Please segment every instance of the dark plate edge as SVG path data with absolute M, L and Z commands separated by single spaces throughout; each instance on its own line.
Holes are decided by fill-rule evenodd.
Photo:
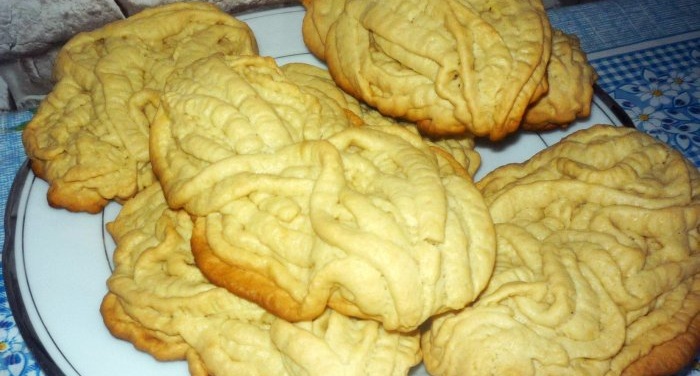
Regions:
M 615 117 L 619 120 L 622 126 L 627 127 L 636 128 L 632 120 L 624 109 L 604 90 L 597 84 L 594 84 L 593 87 L 594 92 L 594 96 L 598 97 L 610 110 Z
M 41 369 L 47 374 L 60 376 L 65 375 L 42 344 L 28 316 L 27 311 L 20 292 L 15 255 L 15 245 L 16 231 L 19 215 L 20 198 L 30 172 L 29 162 L 27 159 L 20 167 L 16 175 L 10 190 L 4 215 L 5 227 L 5 240 L 2 251 L 2 269 L 8 303 L 17 326 L 22 337 Z

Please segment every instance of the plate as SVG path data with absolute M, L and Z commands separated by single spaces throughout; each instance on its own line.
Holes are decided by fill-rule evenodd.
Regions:
M 83 375 L 98 376 L 119 375 L 188 375 L 187 362 L 158 362 L 148 354 L 138 351 L 129 343 L 112 337 L 104 325 L 99 312 L 99 304 L 107 291 L 106 282 L 112 271 L 112 253 L 115 246 L 104 225 L 114 219 L 121 207 L 113 202 L 100 214 L 71 213 L 65 210 L 49 208 L 46 199 L 48 184 L 32 174 L 26 162 L 17 175 L 9 197 L 6 216 L 6 227 L 9 231 L 6 240 L 3 261 L 8 299 L 21 334 L 45 373 L 52 375 Z M 632 123 L 621 108 L 602 91 L 597 90 L 589 118 L 576 122 L 566 129 L 541 133 L 520 132 L 497 144 L 479 143 L 477 149 L 482 157 L 482 165 L 477 174 L 476 179 L 498 166 L 513 162 L 521 162 L 570 133 L 597 123 L 628 125 Z M 304 11 L 303 7 L 295 6 L 239 15 L 238 18 L 248 23 L 253 30 L 259 43 L 260 54 L 275 57 L 279 63 L 302 62 L 318 65 L 323 64 L 310 54 L 302 42 L 301 27 Z M 427 375 L 421 365 L 411 371 L 414 376 Z

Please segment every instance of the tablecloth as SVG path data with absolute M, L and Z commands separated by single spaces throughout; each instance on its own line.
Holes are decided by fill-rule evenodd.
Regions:
M 667 143 L 680 151 L 696 165 L 700 167 L 700 2 L 696 0 L 660 1 L 638 0 L 602 0 L 595 2 L 550 10 L 549 15 L 553 26 L 577 35 L 599 75 L 598 84 L 617 101 L 632 119 L 636 127 Z M 0 375 L 43 375 L 18 330 L 8 303 L 3 279 L 0 277 Z M 4 212 L 13 180 L 25 157 L 21 142 L 22 127 L 33 115 L 31 111 L 0 113 L 0 212 Z M 697 359 L 682 375 L 700 376 L 700 366 Z M 2 221 L 0 245 L 5 245 L 6 229 Z

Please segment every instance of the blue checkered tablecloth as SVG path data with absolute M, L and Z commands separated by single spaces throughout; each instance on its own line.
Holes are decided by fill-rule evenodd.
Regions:
M 616 100 L 630 116 L 637 127 L 679 150 L 696 165 L 700 167 L 700 0 L 601 0 L 550 11 L 552 26 L 579 36 L 583 47 L 600 76 L 598 84 Z M 3 280 L 0 275 L 0 376 L 42 375 L 41 371 L 19 332 L 9 307 Z M 33 116 L 30 111 L 0 113 L 0 212 L 4 213 L 10 188 L 17 172 L 25 158 L 21 143 L 21 127 Z M 700 376 L 700 367 L 691 365 L 682 375 Z M 4 222 L 0 222 L 0 246 L 4 245 L 5 237 Z
M 579 5 L 554 9 L 548 12 L 551 24 L 555 27 L 578 36 L 585 51 L 591 53 L 653 40 L 659 38 L 683 34 L 700 29 L 700 1 L 696 0 L 601 0 L 585 2 Z
M 689 39 L 667 40 L 657 46 L 638 49 L 629 47 L 613 55 L 601 54 L 592 54 L 591 62 L 600 76 L 598 83 L 607 92 L 625 109 L 637 128 L 644 131 L 669 144 L 681 152 L 696 165 L 700 167 L 700 32 Z
M 553 26 L 578 36 L 582 46 L 599 75 L 598 84 L 622 106 L 638 128 L 669 144 L 681 152 L 696 165 L 700 167 L 700 0 L 604 0 L 549 11 L 550 20 Z
M 8 303 L 7 295 L 2 274 L 2 266 L 0 263 L 0 376 L 27 376 L 40 375 L 43 374 L 20 334 Z M 4 214 L 10 189 L 19 168 L 27 156 L 21 146 L 21 131 L 25 123 L 32 117 L 33 113 L 29 111 L 15 112 L 0 113 L 0 212 Z M 5 229 L 3 220 L 0 232 L 0 246 L 5 245 Z

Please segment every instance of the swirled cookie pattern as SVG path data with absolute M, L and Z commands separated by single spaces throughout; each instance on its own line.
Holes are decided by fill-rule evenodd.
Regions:
M 345 108 L 354 125 L 392 126 L 399 125 L 407 128 L 416 129 L 416 124 L 383 115 L 378 111 L 346 93 L 338 87 L 327 70 L 318 68 L 307 64 L 293 63 L 281 67 L 287 77 L 295 83 L 301 86 L 306 86 L 306 90 L 313 90 L 318 95 L 331 97 L 343 108 Z M 481 157 L 475 149 L 475 137 L 466 134 L 461 136 L 443 137 L 431 137 L 423 135 L 425 141 L 439 147 L 449 154 L 473 177 L 481 163 Z
M 313 85 L 295 83 L 271 60 L 259 57 L 209 58 L 198 61 L 166 85 L 160 109 L 151 127 L 151 153 L 155 170 L 172 208 L 183 208 L 197 218 L 193 238 L 193 251 L 200 267 L 210 280 L 254 301 L 278 315 L 292 321 L 311 319 L 322 313 L 327 305 L 346 315 L 379 320 L 388 328 L 412 331 L 433 314 L 463 306 L 475 298 L 488 279 L 493 259 L 493 231 L 488 213 L 464 166 L 434 143 L 423 140 L 415 129 L 381 121 L 360 110 L 359 116 L 340 104 L 345 96 L 320 95 Z
M 552 52 L 547 68 L 548 91 L 540 98 L 529 106 L 523 119 L 522 128 L 528 130 L 546 130 L 567 125 L 579 118 L 584 118 L 589 115 L 593 96 L 593 85 L 597 78 L 596 72 L 588 62 L 585 54 L 581 49 L 579 39 L 574 35 L 567 34 L 559 30 L 553 30 L 552 39 Z
M 378 1 L 304 0 L 307 11 L 303 26 L 304 39 L 311 51 L 326 62 L 334 79 L 344 90 L 365 101 L 386 115 L 415 121 L 423 133 L 435 135 L 469 134 L 499 139 L 517 129 L 528 106 L 547 91 L 546 69 L 551 51 L 551 29 L 541 1 L 460 1 L 456 0 L 424 1 Z
M 211 191 L 229 198 L 226 202 L 206 202 L 205 214 L 197 220 L 193 237 L 193 250 L 200 266 L 207 276 L 291 321 L 317 316 L 327 305 L 344 314 L 381 321 L 387 328 L 405 331 L 414 330 L 432 315 L 465 305 L 475 299 L 488 280 L 493 260 L 493 230 L 486 210 L 465 174 L 455 174 L 455 167 L 425 145 L 417 135 L 401 127 L 363 128 L 348 128 L 324 141 L 294 144 L 271 155 L 230 158 L 216 174 L 224 177 Z
M 677 152 L 651 137 L 633 129 L 608 126 L 595 126 L 570 136 L 524 163 L 499 168 L 477 183 L 490 209 L 497 233 L 497 253 L 494 273 L 488 287 L 475 304 L 463 310 L 438 317 L 422 339 L 426 368 L 434 375 L 491 374 L 551 375 L 596 374 L 603 375 L 670 374 L 680 369 L 692 358 L 700 337 L 697 315 L 700 310 L 700 201 L 700 173 Z
M 308 140 L 316 140 L 325 138 L 360 121 L 356 116 L 337 102 L 340 98 L 319 94 L 317 90 L 296 83 L 287 77 L 272 58 L 256 56 L 231 57 L 214 56 L 195 62 L 176 75 L 167 83 L 160 101 L 160 110 L 154 117 L 150 130 L 150 150 L 154 170 L 163 187 L 170 205 L 175 208 L 184 207 L 193 214 L 203 214 L 194 203 L 198 183 L 193 183 L 188 179 L 197 174 L 208 180 L 208 185 L 215 184 L 215 177 L 202 174 L 206 166 L 231 156 L 244 155 L 272 154 L 282 147 Z
M 115 269 L 108 281 L 109 291 L 103 301 L 101 310 L 107 326 L 115 336 L 129 340 L 138 348 L 162 360 L 187 359 L 192 375 L 361 375 L 406 375 L 409 368 L 421 360 L 417 333 L 404 334 L 387 332 L 375 321 L 351 319 L 328 309 L 314 321 L 291 324 L 274 316 L 258 306 L 210 283 L 195 265 L 189 242 L 193 224 L 189 214 L 168 208 L 159 184 L 153 184 L 126 203 L 115 220 L 107 225 L 118 246 L 114 255 Z

